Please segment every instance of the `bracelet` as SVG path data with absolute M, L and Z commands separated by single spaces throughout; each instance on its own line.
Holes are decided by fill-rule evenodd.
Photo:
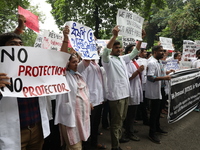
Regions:
M 63 43 L 70 43 L 67 41 L 63 41 Z
M 25 32 L 19 28 L 17 28 L 15 29 L 21 33 Z

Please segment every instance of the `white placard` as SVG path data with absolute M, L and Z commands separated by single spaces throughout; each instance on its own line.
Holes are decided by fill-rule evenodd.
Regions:
M 58 34 L 53 32 L 47 31 L 49 30 L 44 30 L 43 34 L 42 35 L 38 35 L 38 36 L 35 42 L 34 47 L 38 47 L 40 48 L 53 50 L 60 51 L 62 44 L 63 39 L 63 35 Z
M 172 38 L 160 37 L 159 38 L 161 45 L 162 47 L 163 45 L 163 49 L 168 50 L 174 50 L 173 43 L 172 42 Z
M 70 29 L 69 38 L 71 45 L 75 51 L 76 51 L 80 54 L 81 58 L 90 60 L 91 59 L 99 59 L 98 53 L 97 52 L 96 43 L 94 37 L 93 30 L 90 28 L 81 24 L 71 21 L 65 23 L 65 26 L 68 25 Z
M 124 48 L 130 44 L 132 44 L 136 45 L 136 40 L 134 38 L 122 37 L 122 41 L 123 45 Z
M 132 12 L 120 9 L 118 9 L 117 18 L 116 16 L 117 20 L 117 24 L 119 27 L 120 28 L 119 35 L 123 35 L 122 36 L 134 38 L 136 40 L 142 40 L 142 28 L 144 20 L 144 18 L 143 18 L 137 14 Z
M 188 59 L 187 60 L 191 59 L 190 60 L 197 58 L 196 57 L 196 52 L 199 48 L 200 50 L 200 45 L 195 43 L 196 42 L 194 42 L 190 40 L 185 40 L 183 41 L 183 45 L 182 60 Z
M 0 70 L 1 73 L 5 73 L 11 78 L 7 81 L 12 84 L 4 88 L 1 88 L 1 93 L 6 97 L 36 97 L 43 96 L 60 94 L 69 92 L 69 88 L 64 75 L 65 74 L 66 66 L 70 56 L 69 54 L 63 52 L 51 51 L 45 49 L 29 47 L 13 46 L 6 46 L 2 47 L 1 46 L 0 59 L 1 57 Z

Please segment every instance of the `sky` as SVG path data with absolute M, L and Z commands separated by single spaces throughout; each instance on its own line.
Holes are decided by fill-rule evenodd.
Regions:
M 60 30 L 59 30 L 57 25 L 56 24 L 54 19 L 51 13 L 50 12 L 52 9 L 51 5 L 45 2 L 45 0 L 29 0 L 31 5 L 34 6 L 38 5 L 40 13 L 41 12 L 43 12 L 44 16 L 45 14 L 46 20 L 45 18 L 43 25 L 40 21 L 39 23 L 40 29 L 44 29 L 52 31 L 52 29 L 55 33 L 59 33 Z

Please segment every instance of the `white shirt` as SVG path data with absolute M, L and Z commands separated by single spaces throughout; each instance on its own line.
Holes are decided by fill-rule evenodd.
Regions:
M 192 68 L 200 68 L 200 59 L 196 60 L 192 63 Z
M 158 81 L 152 82 L 148 80 L 146 82 L 146 86 L 145 97 L 151 99 L 162 99 L 161 90 L 161 81 Z M 161 75 L 161 68 L 159 62 L 158 64 L 158 60 L 153 57 L 150 57 L 152 58 L 148 60 L 147 71 L 147 76 L 151 76 L 160 77 Z
M 145 87 L 147 86 L 145 86 L 147 78 L 146 76 L 147 70 L 147 66 L 148 62 L 147 64 L 148 60 L 145 58 L 143 58 L 139 57 L 136 61 L 140 67 L 142 64 L 144 67 L 144 69 L 141 74 L 142 78 L 142 85 L 143 91 L 145 91 Z
M 85 80 L 88 86 L 90 94 L 90 104 L 91 102 L 93 106 L 96 106 L 100 104 L 104 101 L 103 84 L 103 76 L 100 68 L 98 64 L 94 65 L 91 61 L 89 65 L 87 68 L 86 68 L 84 72 L 82 72 L 83 77 Z
M 141 101 L 142 103 L 143 101 L 143 96 L 142 83 L 139 75 L 139 73 L 136 77 L 131 80 L 130 81 L 130 88 L 131 88 L 130 92 L 131 90 L 130 94 L 129 105 L 139 105 Z M 130 61 L 127 65 L 128 75 L 129 79 L 136 70 L 137 72 L 137 69 L 135 65 L 134 65 L 132 61 Z

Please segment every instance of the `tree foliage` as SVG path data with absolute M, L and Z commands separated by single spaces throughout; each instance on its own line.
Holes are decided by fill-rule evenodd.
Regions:
M 17 26 L 18 22 L 18 15 L 17 17 L 18 11 L 18 5 L 19 5 L 25 9 L 29 10 L 30 11 L 36 15 L 39 16 L 40 20 L 43 20 L 43 14 L 37 10 L 38 8 L 38 6 L 31 6 L 29 0 L 11 0 L 13 1 L 7 0 L 1 0 L 0 3 L 0 33 L 10 32 L 14 31 Z M 35 32 L 27 28 L 26 27 L 24 34 L 21 35 L 24 43 L 24 45 L 29 46 L 33 46 L 34 43 L 37 35 Z
M 163 5 L 163 0 L 148 0 L 148 3 L 145 1 L 146 5 L 148 4 L 148 7 L 143 7 L 142 2 L 143 4 L 143 0 L 125 0 L 121 1 L 113 0 L 103 0 L 99 1 L 93 0 L 70 0 L 72 1 L 66 0 L 47 0 L 51 5 L 53 9 L 52 14 L 54 17 L 58 26 L 60 27 L 63 26 L 66 21 L 70 21 L 72 20 L 81 23 L 94 29 L 95 29 L 95 34 L 97 38 L 104 37 L 109 38 L 111 33 L 111 29 L 116 25 L 116 19 L 117 11 L 118 9 L 122 9 L 129 10 L 135 12 L 141 12 L 140 9 L 142 9 L 146 11 L 146 13 L 149 13 L 148 9 L 154 1 L 159 7 L 162 3 Z

